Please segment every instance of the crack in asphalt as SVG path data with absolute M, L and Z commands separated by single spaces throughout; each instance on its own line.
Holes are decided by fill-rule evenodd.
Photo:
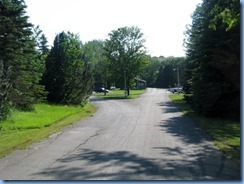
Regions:
M 50 164 L 46 169 L 50 169 L 53 165 L 64 158 L 68 155 L 77 150 L 79 147 L 84 145 L 93 138 L 100 135 L 99 131 L 100 132 L 103 130 L 101 129 L 100 129 L 96 131 L 95 132 L 94 134 L 90 136 L 77 146 L 73 149 L 67 153 L 63 155 Z M 35 176 L 37 177 L 33 177 L 32 180 L 34 180 L 38 179 L 39 176 Z

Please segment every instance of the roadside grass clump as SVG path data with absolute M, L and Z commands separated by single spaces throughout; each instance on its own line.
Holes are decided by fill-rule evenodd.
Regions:
M 93 93 L 93 95 L 104 99 L 134 99 L 138 97 L 142 94 L 146 92 L 146 89 L 142 90 L 130 90 L 130 95 L 126 97 L 125 96 L 125 92 L 124 90 L 114 89 L 115 90 L 110 90 L 106 95 L 103 93 Z
M 83 108 L 72 106 L 53 105 L 47 104 L 39 104 L 35 105 L 34 111 L 28 112 L 14 111 L 10 117 L 7 120 L 0 122 L 0 158 L 5 156 L 15 150 L 19 149 L 23 149 L 35 142 L 38 142 L 42 139 L 56 132 L 60 131 L 67 126 L 81 119 L 89 116 L 96 111 L 95 107 L 88 103 Z
M 217 118 L 209 118 L 201 116 L 196 113 L 191 109 L 190 105 L 186 103 L 184 99 L 184 95 L 182 94 L 171 94 L 169 96 L 173 102 L 183 113 L 184 114 L 194 120 L 195 123 L 207 133 L 211 136 L 214 142 L 215 146 L 216 146 L 227 156 L 231 158 L 238 163 L 240 163 L 240 122 Z

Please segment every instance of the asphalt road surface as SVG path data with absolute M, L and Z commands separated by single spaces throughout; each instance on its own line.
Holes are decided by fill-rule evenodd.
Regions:
M 91 100 L 94 105 L 98 107 L 98 111 L 92 116 L 74 124 L 65 129 L 61 132 L 53 135 L 39 143 L 34 144 L 25 150 L 16 151 L 4 158 L 0 160 L 0 178 L 3 180 L 195 180 L 240 180 L 240 166 L 234 163 L 223 155 L 213 144 L 210 138 L 188 118 L 182 115 L 169 99 L 165 90 L 155 89 L 148 89 L 146 93 L 136 100 L 101 100 L 93 98 Z

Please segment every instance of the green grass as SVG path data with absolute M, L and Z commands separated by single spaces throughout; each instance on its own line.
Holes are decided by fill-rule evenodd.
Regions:
M 197 115 L 183 99 L 183 94 L 171 94 L 169 96 L 177 107 L 186 115 L 195 121 L 198 126 L 204 130 L 213 138 L 214 142 L 214 143 L 221 151 L 225 153 L 225 155 L 231 158 L 238 163 L 240 163 L 240 122 L 236 122 L 228 120 L 220 119 L 208 118 Z
M 0 123 L 0 158 L 5 156 L 15 150 L 19 149 L 23 149 L 27 146 L 44 138 L 56 132 L 60 131 L 65 127 L 85 117 L 89 116 L 97 110 L 90 104 L 86 104 L 83 108 L 57 105 L 37 104 L 34 111 L 30 112 L 25 112 L 15 111 L 7 120 Z
M 116 89 L 114 90 L 108 91 L 110 92 L 105 95 L 103 94 L 105 93 L 95 93 L 92 95 L 97 96 L 101 98 L 108 99 L 134 99 L 141 95 L 141 94 L 145 93 L 146 90 L 130 90 L 130 95 L 126 97 L 125 96 L 124 90 L 120 90 Z

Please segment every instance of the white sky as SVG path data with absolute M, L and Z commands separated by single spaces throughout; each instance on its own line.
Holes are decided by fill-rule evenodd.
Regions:
M 35 25 L 39 25 L 48 39 L 49 45 L 53 45 L 53 42 L 56 35 L 62 31 L 70 31 L 74 33 L 78 33 L 82 42 L 84 43 L 96 39 L 101 39 L 105 40 L 110 32 L 120 27 L 129 26 L 138 26 L 143 33 L 146 40 L 145 45 L 150 55 L 155 56 L 184 56 L 185 54 L 183 46 L 184 32 L 186 30 L 185 26 L 191 23 L 191 14 L 195 11 L 196 5 L 202 2 L 201 0 L 25 0 L 27 7 L 27 14 L 30 18 L 29 21 Z

